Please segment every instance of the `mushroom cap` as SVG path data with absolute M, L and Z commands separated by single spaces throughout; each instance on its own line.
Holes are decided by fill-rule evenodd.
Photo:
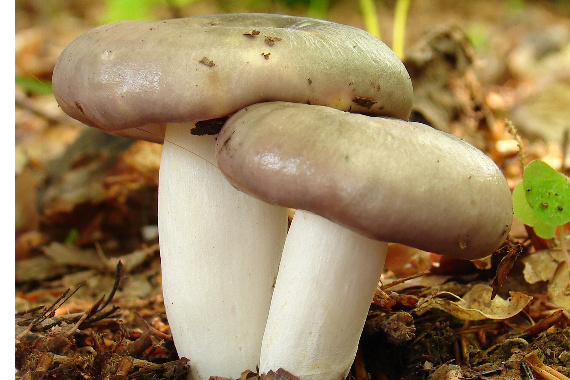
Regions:
M 160 124 L 202 121 L 227 116 L 248 105 L 260 102 L 278 100 L 323 105 L 349 111 L 407 119 L 412 106 L 412 85 L 404 65 L 386 45 L 374 36 L 358 28 L 310 18 L 270 14 L 237 13 L 193 17 L 161 21 L 122 21 L 100 26 L 80 36 L 65 49 L 57 61 L 53 74 L 53 88 L 57 101 L 66 113 L 84 123 L 117 135 L 161 141 L 137 129 L 143 126 L 162 137 L 164 129 Z
M 458 138 L 419 123 L 349 113 L 326 107 L 280 102 L 250 105 L 231 117 L 220 131 L 216 147 L 218 166 L 235 188 L 270 203 L 310 211 L 374 239 L 400 243 L 428 251 L 458 258 L 473 259 L 490 254 L 504 241 L 512 223 L 511 193 L 504 176 L 494 162 L 481 151 Z

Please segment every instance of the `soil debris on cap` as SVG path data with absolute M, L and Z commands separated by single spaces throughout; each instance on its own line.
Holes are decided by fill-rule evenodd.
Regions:
M 256 36 L 260 34 L 260 31 L 255 29 L 254 28 L 251 32 L 243 33 L 244 36 L 249 37 L 251 38 Z
M 377 102 L 372 99 L 363 97 L 355 96 L 352 100 L 354 103 L 360 106 L 370 109 L 373 105 L 377 103 Z
M 265 36 L 265 44 L 267 44 L 269 46 L 274 46 L 276 42 L 283 40 L 279 37 L 275 37 Z
M 228 118 L 229 117 L 221 117 L 221 118 L 199 121 L 195 123 L 195 127 L 189 132 L 193 135 L 200 135 L 198 136 L 207 135 L 214 135 L 218 134 L 221 129 Z
M 211 67 L 215 66 L 215 63 L 213 61 L 206 57 L 204 57 L 198 62 L 206 66 Z

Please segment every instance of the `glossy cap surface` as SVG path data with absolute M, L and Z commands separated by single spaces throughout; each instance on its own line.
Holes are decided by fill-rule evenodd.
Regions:
M 122 21 L 100 26 L 80 36 L 67 47 L 58 59 L 53 75 L 53 88 L 57 101 L 65 112 L 84 123 L 125 137 L 157 140 L 134 128 L 145 126 L 159 135 L 164 135 L 160 124 L 202 121 L 227 116 L 253 103 L 279 100 L 292 102 L 323 105 L 347 111 L 407 119 L 412 106 L 412 88 L 409 76 L 402 62 L 381 40 L 358 28 L 310 18 L 268 14 L 237 13 L 194 17 L 161 21 Z
M 228 120 L 219 135 L 216 148 L 218 167 L 236 188 L 270 203 L 310 211 L 374 239 L 398 243 L 457 258 L 472 259 L 490 255 L 505 239 L 512 223 L 511 193 L 503 174 L 493 161 L 481 151 L 455 136 L 441 132 L 423 124 L 388 118 L 374 117 L 344 112 L 326 107 L 280 102 L 254 104 L 241 110 Z

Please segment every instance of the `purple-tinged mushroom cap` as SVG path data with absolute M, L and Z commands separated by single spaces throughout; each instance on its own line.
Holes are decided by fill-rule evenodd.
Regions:
M 474 259 L 489 255 L 503 242 L 511 226 L 512 214 L 511 194 L 503 174 L 493 161 L 482 152 L 459 138 L 419 123 L 349 113 L 326 107 L 280 102 L 272 102 L 246 107 L 228 120 L 217 139 L 217 165 L 235 187 L 270 203 L 310 211 L 376 240 L 394 242 L 457 258 Z
M 118 135 L 161 142 L 159 138 L 135 129 L 145 126 L 156 135 L 164 137 L 163 123 L 193 122 L 225 117 L 248 105 L 266 101 L 284 101 L 323 105 L 348 111 L 406 119 L 411 114 L 412 88 L 409 76 L 402 63 L 384 43 L 361 29 L 321 20 L 283 15 L 245 13 L 202 16 L 162 21 L 122 21 L 98 27 L 79 37 L 66 48 L 58 60 L 53 73 L 53 88 L 58 102 L 65 112 L 84 123 Z

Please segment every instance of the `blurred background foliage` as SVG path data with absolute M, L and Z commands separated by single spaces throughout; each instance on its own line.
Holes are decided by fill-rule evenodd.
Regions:
M 194 15 L 193 9 L 210 9 L 217 12 L 237 12 L 241 11 L 287 13 L 327 19 L 330 8 L 343 3 L 347 6 L 365 12 L 372 12 L 375 8 L 395 10 L 402 4 L 409 3 L 409 0 L 265 0 L 16 0 L 16 13 L 20 9 L 35 11 L 39 14 L 47 17 L 56 16 L 61 13 L 71 13 L 82 18 L 89 18 L 101 24 L 124 19 L 158 19 L 168 17 L 181 17 Z M 545 1 L 527 0 L 501 0 L 495 2 L 497 7 L 504 8 L 513 14 L 523 12 L 529 4 Z M 549 3 L 559 8 L 560 12 L 570 15 L 570 8 L 568 0 L 550 0 Z M 479 0 L 464 0 L 458 3 L 468 2 L 475 3 Z M 20 20 L 16 16 L 16 24 Z
M 106 9 L 103 15 L 102 22 L 110 22 L 125 19 L 152 19 L 156 17 L 155 9 L 162 7 L 167 7 L 175 14 L 180 14 L 183 8 L 200 0 L 104 0 Z M 263 8 L 271 3 L 275 3 L 287 8 L 291 8 L 304 9 L 306 14 L 311 17 L 322 18 L 326 18 L 328 10 L 330 4 L 330 0 L 241 0 L 239 1 L 223 1 L 220 5 L 230 11 L 234 7 L 254 10 Z
M 161 7 L 167 7 L 178 12 L 183 8 L 193 3 L 199 2 L 201 0 L 104 0 L 106 9 L 102 17 L 102 22 L 110 22 L 125 19 L 151 19 L 156 17 L 155 10 Z M 227 11 L 232 11 L 233 7 L 256 10 L 267 6 L 271 7 L 278 6 L 303 11 L 308 17 L 326 18 L 331 3 L 339 2 L 340 0 L 232 0 L 219 1 L 222 8 L 227 7 Z M 375 2 L 385 2 L 388 7 L 398 9 L 398 7 L 405 9 L 410 0 L 394 0 L 344 0 L 349 3 L 353 2 L 355 7 L 358 7 L 360 2 L 360 9 L 364 11 L 373 11 Z M 527 0 L 504 0 L 496 2 L 513 12 L 522 12 L 525 8 Z M 561 3 L 566 2 L 569 7 L 568 0 L 552 0 L 551 3 Z M 465 1 L 477 1 L 475 0 L 462 0 Z

